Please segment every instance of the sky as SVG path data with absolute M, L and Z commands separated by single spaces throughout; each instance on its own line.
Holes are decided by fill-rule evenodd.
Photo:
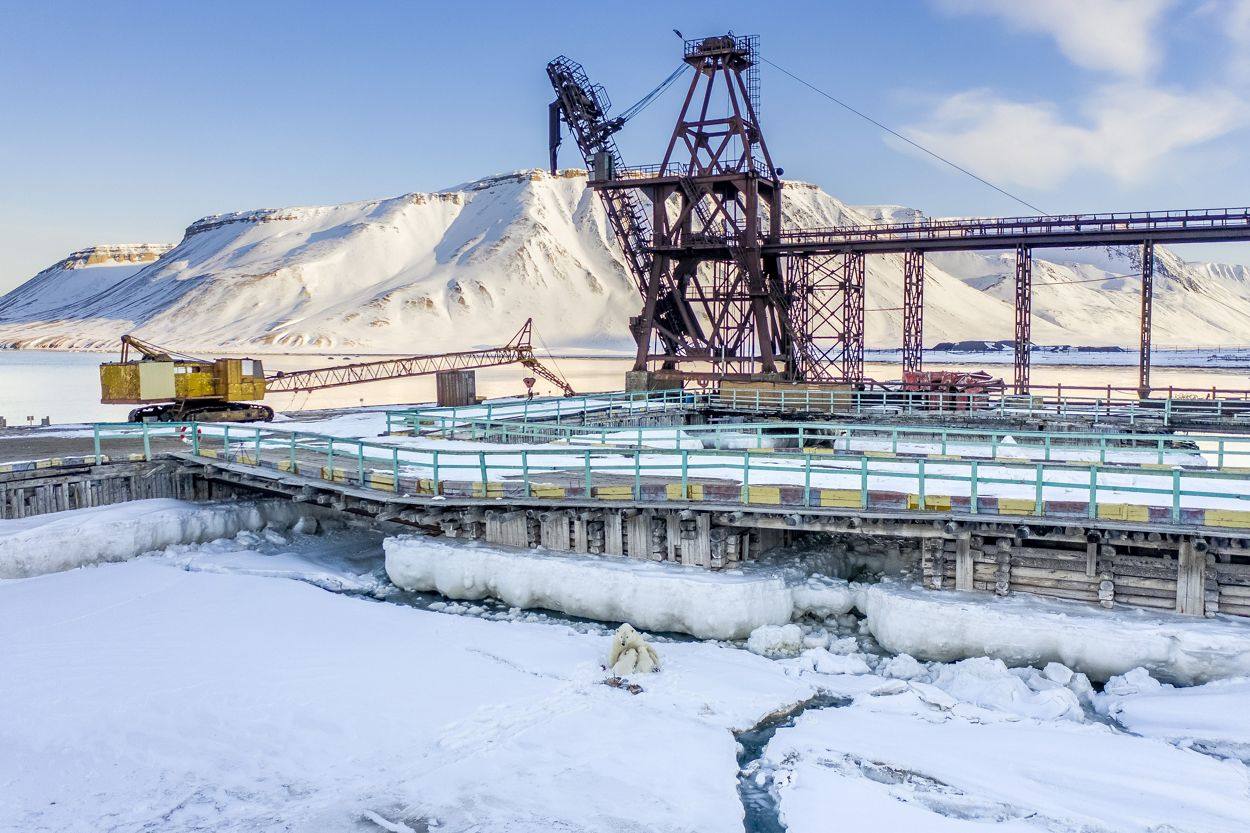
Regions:
M 78 248 L 108 242 L 177 242 L 188 223 L 208 214 L 256 208 L 335 203 L 441 189 L 491 174 L 546 165 L 548 84 L 544 64 L 559 53 L 578 60 L 622 110 L 658 84 L 681 61 L 677 29 L 689 37 L 724 32 L 759 35 L 761 54 L 771 62 L 1047 213 L 1238 206 L 1250 200 L 1250 0 L 922 0 L 741 3 L 631 2 L 309 2 L 111 3 L 0 0 L 0 291 L 7 290 Z M 765 63 L 762 67 L 762 122 L 773 159 L 790 177 L 810 181 L 851 204 L 903 204 L 935 216 L 1032 214 L 1033 210 L 912 148 Z M 679 105 L 673 88 L 622 131 L 619 142 L 628 165 L 659 161 Z M 1250 263 L 1250 246 L 1183 246 L 1183 257 Z M 575 166 L 575 151 L 567 146 L 561 163 Z

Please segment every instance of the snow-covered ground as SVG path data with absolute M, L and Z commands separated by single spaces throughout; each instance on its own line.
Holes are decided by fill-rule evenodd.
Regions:
M 741 827 L 733 731 L 811 696 L 812 686 L 749 652 L 707 643 L 667 644 L 662 649 L 663 672 L 645 678 L 640 695 L 604 685 L 609 638 L 553 625 L 487 622 L 331 594 L 304 583 L 251 575 L 190 572 L 147 560 L 0 584 L 0 638 L 7 668 L 0 685 L 0 782 L 5 785 L 0 828 L 13 831 L 188 830 L 245 831 L 282 829 L 306 831 L 425 830 L 427 823 L 442 830 L 726 831 Z
M 1245 624 L 1103 611 L 1071 603 L 1006 604 L 981 623 L 971 602 L 954 593 L 913 594 L 947 603 L 945 615 L 916 610 L 905 587 L 858 588 L 833 580 L 788 585 L 798 623 L 769 625 L 742 642 L 654 640 L 662 670 L 627 680 L 641 690 L 605 684 L 610 629 L 480 602 L 448 604 L 398 591 L 383 570 L 382 535 L 325 517 L 284 530 L 274 523 L 211 541 L 175 543 L 129 559 L 0 583 L 0 831 L 536 831 L 730 831 L 743 829 L 743 800 L 755 801 L 750 831 L 763 830 L 758 817 L 778 813 L 790 831 L 927 831 L 1122 831 L 1200 833 L 1241 830 L 1250 814 L 1249 731 L 1245 718 L 1250 679 L 1230 635 Z M 1102 691 L 1077 669 L 1041 655 L 995 659 L 975 654 L 976 640 L 994 637 L 1037 640 L 1042 632 L 1068 632 L 1067 642 L 1124 651 L 1130 633 L 1191 643 L 1207 633 L 1202 662 L 1217 679 L 1198 687 L 1173 687 L 1136 668 L 1110 677 Z M 933 640 L 961 641 L 965 659 L 926 662 L 900 650 L 872 618 L 915 619 Z M 46 531 L 77 519 L 103 543 L 108 514 L 134 525 L 126 506 L 50 517 Z M 801 712 L 756 749 L 735 742 L 795 709 Z M 440 543 L 429 551 L 454 561 L 458 544 Z M 844 612 L 851 599 L 870 610 L 865 620 Z M 883 594 L 902 601 L 883 615 Z

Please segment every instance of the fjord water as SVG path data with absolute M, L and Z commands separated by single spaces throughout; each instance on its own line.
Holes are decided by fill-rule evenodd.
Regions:
M 99 404 L 98 364 L 115 358 L 112 353 L 0 350 L 0 415 L 12 426 L 25 425 L 29 416 L 36 423 L 46 415 L 54 424 L 125 419 L 131 406 L 111 406 Z M 307 393 L 273 395 L 266 402 L 281 411 L 429 402 L 434 399 L 434 378 L 430 376 L 384 381 Z M 622 389 L 630 360 L 623 358 L 560 358 L 543 362 L 561 372 L 579 393 Z M 1039 384 L 1135 386 L 1136 367 L 1087 365 L 1033 365 L 1032 380 Z M 1238 389 L 1250 389 L 1250 369 L 1209 369 L 1157 368 L 1152 375 L 1156 386 Z M 524 395 L 523 378 L 529 375 L 524 368 L 514 365 L 477 370 L 477 391 L 480 396 L 493 397 Z M 326 355 L 271 355 L 262 357 L 266 371 L 287 371 L 384 358 L 339 353 Z M 898 378 L 899 366 L 887 363 L 866 363 L 866 376 L 879 379 Z M 534 388 L 537 395 L 555 394 L 553 385 L 540 378 Z M 987 364 L 985 370 L 1009 378 L 1010 366 Z M 930 364 L 926 368 L 970 370 L 978 366 Z

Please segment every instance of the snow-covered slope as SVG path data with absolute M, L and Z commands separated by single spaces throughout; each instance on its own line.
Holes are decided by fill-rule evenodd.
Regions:
M 0 321 L 54 319 L 137 273 L 173 247 L 168 244 L 141 243 L 96 246 L 74 252 L 62 260 L 42 271 L 0 299 Z
M 334 206 L 259 210 L 212 216 L 191 224 L 181 242 L 147 267 L 91 284 L 60 263 L 0 299 L 0 347 L 111 348 L 120 334 L 132 330 L 155 343 L 200 350 L 412 352 L 500 343 L 529 315 L 551 348 L 620 349 L 629 347 L 627 322 L 640 305 L 598 200 L 586 189 L 584 172 L 523 171 L 468 183 L 445 191 Z M 1138 283 L 1122 276 L 1135 268 L 1120 252 L 1060 250 L 1053 259 L 1035 262 L 1034 339 L 1039 344 L 1134 345 L 1137 339 Z M 1203 345 L 1242 343 L 1250 323 L 1250 271 L 1243 267 L 1188 263 L 1160 248 L 1156 279 L 1156 344 Z M 951 252 L 930 257 L 926 287 L 926 342 L 1011 338 L 1011 257 Z M 784 190 L 785 223 L 789 228 L 913 220 L 920 212 L 899 206 L 850 207 L 808 183 L 792 182 Z M 869 346 L 896 347 L 901 333 L 902 256 L 869 257 L 866 328 Z

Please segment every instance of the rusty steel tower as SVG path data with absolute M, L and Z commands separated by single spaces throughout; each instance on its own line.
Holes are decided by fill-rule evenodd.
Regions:
M 600 196 L 642 300 L 642 312 L 630 321 L 637 348 L 635 370 L 653 370 L 675 381 L 757 379 L 871 385 L 863 375 L 865 262 L 868 255 L 902 257 L 902 385 L 923 384 L 925 277 L 927 252 L 1015 250 L 1014 392 L 1031 391 L 1032 248 L 1129 245 L 1142 247 L 1139 388 L 1141 397 L 1149 396 L 1154 246 L 1168 243 L 1250 241 L 1250 207 L 1151 212 L 966 218 L 852 225 L 829 228 L 782 228 L 782 169 L 775 167 L 760 127 L 757 38 L 729 34 L 684 41 L 682 66 L 635 105 L 609 118 L 610 102 L 602 86 L 592 85 L 581 66 L 562 55 L 546 67 L 557 98 L 550 106 L 551 166 L 554 173 L 562 126 L 567 125 L 587 166 L 590 187 Z M 689 70 L 692 74 L 675 127 L 659 165 L 625 167 L 613 137 L 629 119 Z
M 769 153 L 758 118 L 757 37 L 725 35 L 684 41 L 683 62 L 694 70 L 675 126 L 660 164 L 633 168 L 623 166 L 612 136 L 626 120 L 606 118 L 607 100 L 601 87 L 591 86 L 580 66 L 561 56 L 547 67 L 558 98 L 552 105 L 552 169 L 561 121 L 569 126 L 588 165 L 591 187 L 600 193 L 643 299 L 642 311 L 631 323 L 637 347 L 635 370 L 656 369 L 678 378 L 800 378 L 803 365 L 798 336 L 805 310 L 777 252 L 781 229 L 781 180 Z

